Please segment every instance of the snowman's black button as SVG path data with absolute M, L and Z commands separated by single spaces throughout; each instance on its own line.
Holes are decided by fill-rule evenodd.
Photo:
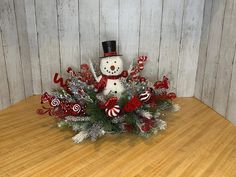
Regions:
M 117 91 L 113 92 L 116 93 L 117 93 Z
M 113 84 L 116 85 L 116 83 Z

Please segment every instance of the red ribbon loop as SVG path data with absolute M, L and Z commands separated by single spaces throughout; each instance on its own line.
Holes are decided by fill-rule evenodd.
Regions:
M 135 97 L 133 97 L 125 104 L 123 109 L 127 112 L 131 112 L 135 110 L 141 106 L 142 104 L 142 103 L 138 98 L 134 96 Z

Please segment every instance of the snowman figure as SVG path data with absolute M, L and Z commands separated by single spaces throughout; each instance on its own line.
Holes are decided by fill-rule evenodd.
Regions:
M 116 41 L 103 41 L 102 44 L 104 52 L 104 57 L 101 57 L 100 66 L 100 68 L 102 75 L 97 78 L 98 83 L 94 86 L 98 91 L 102 91 L 104 95 L 110 95 L 110 94 L 119 98 L 124 90 L 124 86 L 122 84 L 121 79 L 122 77 L 126 77 L 128 76 L 128 72 L 123 70 L 123 62 L 121 58 L 121 55 L 117 55 L 116 50 Z

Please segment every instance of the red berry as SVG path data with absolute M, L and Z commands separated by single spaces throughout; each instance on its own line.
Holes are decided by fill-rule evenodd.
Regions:
M 140 82 L 145 82 L 147 80 L 143 77 L 140 77 Z
M 144 124 L 141 126 L 141 130 L 145 132 L 149 131 L 151 128 L 148 124 Z

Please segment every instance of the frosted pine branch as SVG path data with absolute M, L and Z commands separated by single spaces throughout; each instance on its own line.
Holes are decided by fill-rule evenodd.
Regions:
M 88 138 L 89 135 L 87 131 L 82 131 L 80 132 L 76 135 L 72 137 L 72 139 L 75 143 L 79 143 L 83 141 L 84 139 Z

